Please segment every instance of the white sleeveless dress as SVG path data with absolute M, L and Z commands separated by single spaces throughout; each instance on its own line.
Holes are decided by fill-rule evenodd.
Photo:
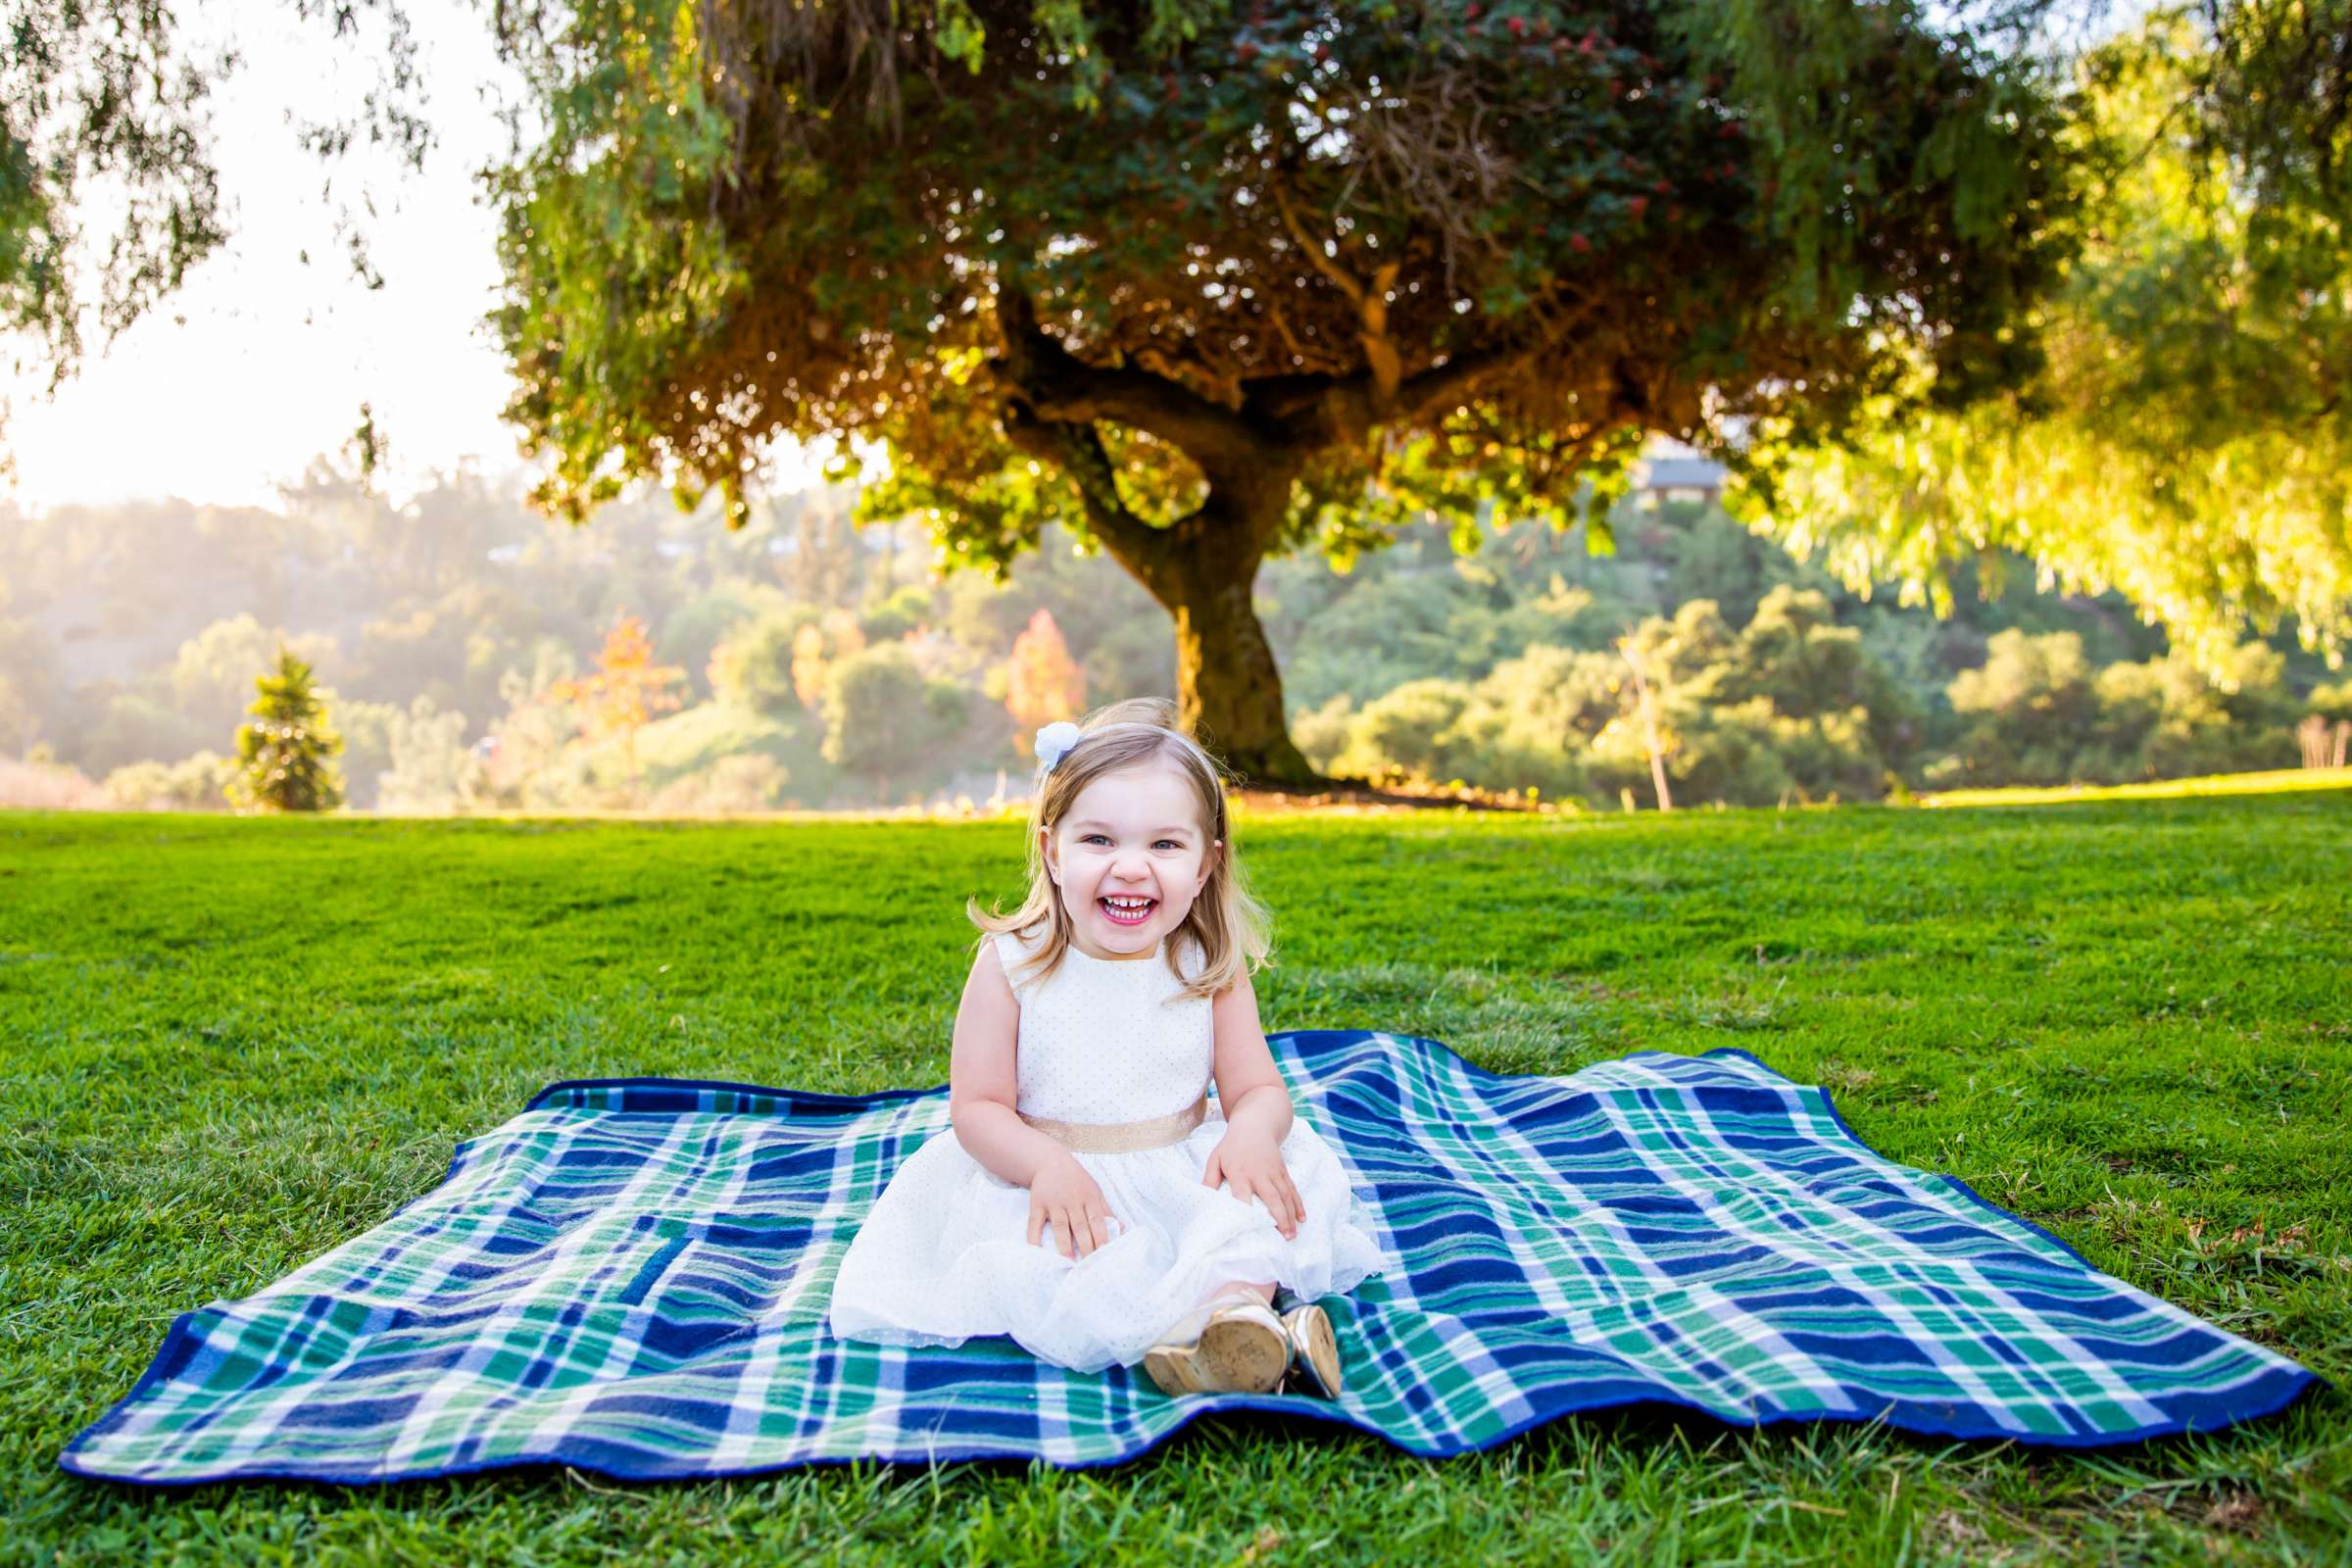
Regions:
M 1036 1245 L 1026 1240 L 1030 1194 L 980 1165 L 946 1127 L 902 1162 L 844 1255 L 830 1300 L 830 1328 L 835 1337 L 906 1345 L 956 1345 L 973 1336 L 1007 1335 L 1038 1357 L 1081 1372 L 1136 1363 L 1211 1288 L 1228 1280 L 1277 1281 L 1308 1301 L 1348 1291 L 1384 1267 L 1336 1153 L 1297 1111 L 1279 1152 L 1306 1211 L 1295 1237 L 1285 1240 L 1264 1201 L 1201 1184 L 1206 1160 L 1228 1129 L 1212 1100 L 1208 1117 L 1181 1142 L 1140 1152 L 1073 1154 L 1099 1185 L 1114 1221 L 1107 1244 L 1077 1259 L 1062 1255 L 1050 1225 Z M 1070 947 L 1054 974 L 1037 980 L 1021 972 L 1028 950 L 1009 932 L 995 940 L 1019 1003 L 1016 1108 L 1041 1119 L 1114 1124 L 1182 1112 L 1211 1084 L 1211 1002 L 1185 997 L 1161 948 L 1148 959 L 1101 960 Z

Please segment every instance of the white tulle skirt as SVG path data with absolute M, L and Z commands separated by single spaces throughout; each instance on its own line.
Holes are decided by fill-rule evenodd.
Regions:
M 1294 1238 L 1284 1239 L 1264 1201 L 1202 1185 L 1205 1162 L 1228 1129 L 1213 1114 L 1180 1143 L 1133 1152 L 1075 1154 L 1100 1187 L 1113 1218 L 1110 1241 L 1085 1257 L 1064 1257 L 1051 1226 L 1036 1245 L 1026 1240 L 1030 1194 L 978 1164 L 947 1127 L 918 1149 L 894 1175 L 845 1254 L 832 1294 L 829 1326 L 836 1337 L 906 1345 L 957 1345 L 974 1336 L 1006 1335 L 1040 1358 L 1079 1371 L 1134 1364 L 1212 1288 L 1227 1281 L 1276 1281 L 1309 1301 L 1348 1291 L 1385 1266 L 1338 1157 L 1310 1125 L 1296 1117 L 1279 1150 L 1306 1212 Z

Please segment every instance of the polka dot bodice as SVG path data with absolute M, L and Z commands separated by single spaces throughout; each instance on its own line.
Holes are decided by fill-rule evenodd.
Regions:
M 1188 1107 L 1209 1085 L 1213 1060 L 1212 1004 L 1205 998 L 1181 996 L 1182 983 L 1167 965 L 1165 941 L 1148 959 L 1098 959 L 1071 946 L 1054 972 L 1039 980 L 1025 976 L 1021 967 L 1029 953 L 1013 932 L 997 936 L 999 956 L 1020 1005 L 1017 1044 L 1017 1108 L 1025 1114 L 1073 1122 L 1117 1123 L 1166 1115 Z M 1183 951 L 1198 955 L 1187 939 Z

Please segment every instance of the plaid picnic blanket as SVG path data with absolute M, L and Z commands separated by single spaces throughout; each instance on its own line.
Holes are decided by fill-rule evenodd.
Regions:
M 1114 1463 L 1146 1451 L 1204 1410 L 1269 1408 L 1354 1425 L 1428 1456 L 1478 1449 L 1568 1412 L 1647 1400 L 1696 1408 L 1734 1423 L 1877 1419 L 1914 1431 L 2083 1446 L 2222 1425 L 2278 1409 L 2316 1380 L 2296 1364 L 2092 1269 L 2060 1242 L 1944 1178 L 1891 1164 L 1859 1143 L 1819 1089 L 1792 1084 L 1743 1053 L 1636 1054 L 1562 1077 L 1491 1075 L 1429 1040 L 1361 1031 L 1285 1033 L 1269 1040 L 1299 1108 L 1347 1163 L 1392 1268 L 1328 1305 L 1348 1365 L 1346 1396 L 1162 1396 L 1138 1368 L 1073 1375 L 996 1338 L 915 1349 L 835 1340 L 823 1327 L 829 1287 L 844 1249 L 898 1162 L 949 1122 L 945 1088 L 846 1097 L 710 1083 L 644 1079 L 556 1084 L 506 1124 L 462 1146 L 443 1185 L 374 1228 L 249 1298 L 185 1314 L 129 1396 L 74 1440 L 60 1460 L 73 1473 L 167 1486 L 239 1476 L 376 1483 L 551 1461 L 614 1478 L 714 1476 L 862 1456 L 914 1460 L 1031 1455 L 1064 1467 Z

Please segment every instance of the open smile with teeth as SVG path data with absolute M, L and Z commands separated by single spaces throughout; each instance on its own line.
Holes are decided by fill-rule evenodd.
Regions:
M 1155 906 L 1156 901 L 1144 897 L 1115 895 L 1105 897 L 1098 901 L 1109 921 L 1119 925 L 1136 925 L 1144 922 Z

